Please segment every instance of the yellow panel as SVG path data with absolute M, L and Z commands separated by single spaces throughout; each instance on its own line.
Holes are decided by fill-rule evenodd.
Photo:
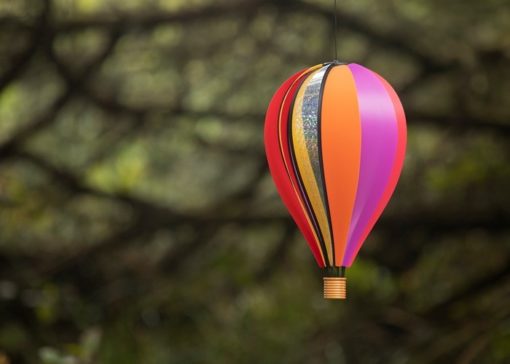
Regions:
M 303 98 L 306 89 L 316 73 L 321 71 L 317 70 L 308 76 L 301 86 L 296 97 L 292 114 L 293 119 L 292 126 L 292 141 L 294 149 L 296 162 L 303 184 L 305 190 L 309 198 L 311 205 L 316 217 L 325 243 L 329 265 L 334 265 L 331 237 L 327 214 L 325 207 L 321 199 L 320 193 L 309 156 L 305 139 L 303 121 Z

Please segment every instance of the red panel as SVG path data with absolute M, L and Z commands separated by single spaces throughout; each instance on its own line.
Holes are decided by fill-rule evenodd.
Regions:
M 270 171 L 278 191 L 285 205 L 308 243 L 317 262 L 320 267 L 325 267 L 323 255 L 320 249 L 318 239 L 311 223 L 310 218 L 306 209 L 306 204 L 300 193 L 295 174 L 291 164 L 287 134 L 288 115 L 293 98 L 300 84 L 300 80 L 317 67 L 313 67 L 297 73 L 287 80 L 283 84 L 274 95 L 269 105 L 266 115 L 264 135 L 266 154 L 268 161 Z

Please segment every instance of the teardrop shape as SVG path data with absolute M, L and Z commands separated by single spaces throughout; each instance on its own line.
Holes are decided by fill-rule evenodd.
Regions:
M 372 71 L 357 64 L 340 64 L 335 62 L 317 65 L 301 71 L 291 77 L 278 89 L 270 103 L 266 116 L 264 140 L 270 171 L 282 200 L 308 243 L 319 266 L 330 270 L 333 276 L 343 275 L 344 269 L 336 268 L 351 266 L 362 245 L 389 201 L 398 181 L 404 161 L 406 145 L 406 123 L 404 111 L 397 95 L 388 82 Z

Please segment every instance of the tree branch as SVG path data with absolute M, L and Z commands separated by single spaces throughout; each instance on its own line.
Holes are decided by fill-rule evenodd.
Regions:
M 35 26 L 27 26 L 14 18 L 8 18 L 0 19 L 0 23 L 21 29 L 23 32 L 30 31 L 30 42 L 26 49 L 11 62 L 11 67 L 0 76 L 0 93 L 5 88 L 23 72 L 27 67 L 29 63 L 39 48 L 40 43 L 44 39 L 46 35 L 48 18 L 50 10 L 49 2 L 44 2 L 43 8 Z
M 91 28 L 109 29 L 114 28 L 124 31 L 129 30 L 139 30 L 137 29 L 149 30 L 164 24 L 177 24 L 201 21 L 205 21 L 222 17 L 237 17 L 243 14 L 251 14 L 260 7 L 271 2 L 267 0 L 249 0 L 237 2 L 235 6 L 231 3 L 218 4 L 195 8 L 187 9 L 172 13 L 165 13 L 161 12 L 149 14 L 124 14 L 120 17 L 112 19 L 111 17 L 102 17 L 96 14 L 94 17 L 60 22 L 55 25 L 56 32 L 61 32 L 80 31 L 84 29 Z

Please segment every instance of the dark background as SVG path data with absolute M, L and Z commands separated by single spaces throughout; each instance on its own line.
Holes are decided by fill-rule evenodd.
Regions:
M 0 0 L 0 363 L 90 364 L 95 363 L 263 363 L 460 363 L 510 363 L 510 123 L 510 7 L 508 1 L 339 0 L 337 33 L 340 60 L 364 64 L 389 80 L 401 96 L 408 117 L 409 141 L 403 177 L 389 206 L 349 273 L 347 302 L 323 301 L 321 275 L 304 241 L 281 204 L 267 170 L 262 135 L 265 109 L 276 87 L 298 69 L 333 59 L 332 1 L 204 0 Z

